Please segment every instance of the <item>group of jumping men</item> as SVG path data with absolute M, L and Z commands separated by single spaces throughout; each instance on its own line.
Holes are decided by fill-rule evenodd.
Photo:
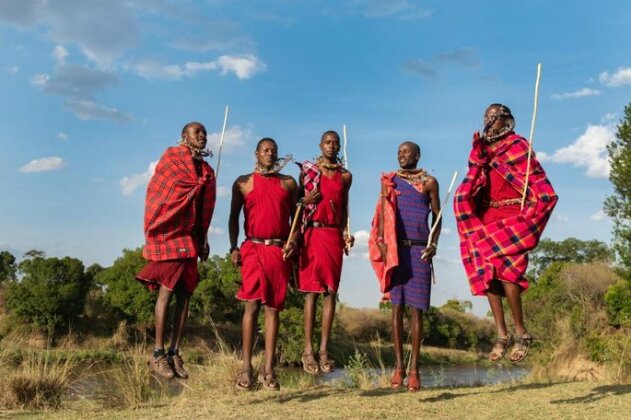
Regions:
M 281 389 L 274 368 L 279 319 L 289 284 L 305 294 L 304 315 L 305 340 L 301 363 L 307 374 L 330 373 L 336 368 L 327 351 L 335 312 L 343 259 L 355 242 L 348 225 L 348 199 L 353 177 L 340 161 L 340 136 L 334 131 L 326 131 L 319 140 L 320 156 L 313 161 L 299 162 L 299 181 L 280 172 L 291 156 L 279 160 L 276 140 L 261 138 L 256 147 L 254 172 L 238 177 L 233 185 L 229 219 L 230 261 L 241 270 L 241 282 L 236 298 L 245 302 L 242 324 L 243 368 L 235 380 L 237 390 L 258 389 L 260 381 L 265 389 Z M 512 348 L 509 359 L 516 364 L 526 358 L 533 339 L 524 326 L 520 294 L 529 287 L 525 275 L 528 251 L 535 247 L 558 199 L 537 159 L 529 153 L 528 141 L 514 133 L 515 120 L 508 107 L 492 103 L 484 114 L 484 129 L 474 135 L 468 173 L 454 195 L 454 207 L 461 244 L 461 256 L 473 295 L 486 295 L 497 327 L 497 337 L 488 358 L 496 363 Z M 149 261 L 135 278 L 158 292 L 155 310 L 155 346 L 149 364 L 155 374 L 166 379 L 189 377 L 178 351 L 191 297 L 199 281 L 196 259 L 207 260 L 209 252 L 207 235 L 216 201 L 216 175 L 204 158 L 209 155 L 206 130 L 202 124 L 193 121 L 183 128 L 179 145 L 166 149 L 147 187 L 144 223 L 146 242 L 142 255 Z M 420 390 L 419 359 L 422 331 L 422 313 L 429 309 L 434 257 L 441 230 L 439 182 L 418 165 L 422 153 L 418 144 L 406 140 L 398 147 L 399 170 L 381 175 L 381 187 L 370 232 L 369 258 L 380 285 L 383 300 L 392 302 L 392 325 L 395 359 L 391 387 Z M 258 379 L 251 362 L 260 306 L 264 306 L 265 360 Z M 411 313 L 412 354 L 407 373 L 403 355 L 403 316 L 406 305 Z M 312 345 L 318 296 L 323 295 L 320 345 L 316 354 Z M 164 338 L 169 302 L 174 293 L 176 301 L 169 348 L 165 351 Z M 506 297 L 516 326 L 514 334 L 508 333 L 501 298 Z M 239 247 L 239 218 L 243 209 L 245 238 Z

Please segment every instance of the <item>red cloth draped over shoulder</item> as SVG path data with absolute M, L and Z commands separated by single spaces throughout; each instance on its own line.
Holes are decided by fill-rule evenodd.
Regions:
M 197 174 L 190 150 L 185 146 L 169 147 L 162 156 L 148 185 L 145 204 L 144 226 L 146 241 L 143 251 L 143 256 L 150 261 L 161 261 L 197 257 L 208 230 L 214 210 L 216 194 L 216 181 L 213 169 L 205 161 L 201 161 L 201 176 Z M 202 214 L 198 216 L 197 203 L 203 193 L 203 203 Z
M 397 175 L 396 171 L 382 174 L 380 181 L 385 190 L 384 196 L 383 209 L 384 216 L 383 239 L 387 247 L 387 256 L 385 265 L 377 246 L 378 231 L 382 208 L 381 204 L 382 196 L 378 199 L 373 218 L 371 223 L 371 227 L 368 244 L 369 250 L 369 259 L 379 282 L 383 301 L 389 301 L 389 292 L 392 288 L 391 277 L 394 269 L 399 265 L 398 254 L 398 245 L 396 224 L 397 202 L 397 197 L 400 193 L 396 189 L 396 185 L 393 179 Z M 420 181 L 412 185 L 420 192 L 423 192 L 423 186 Z
M 303 235 L 304 245 L 300 255 L 300 270 L 298 278 L 298 290 L 305 292 L 311 292 L 322 293 L 327 291 L 338 292 L 343 262 L 344 242 L 342 235 L 342 228 L 343 224 L 342 215 L 347 203 L 347 196 L 342 178 L 342 173 L 338 169 L 331 178 L 321 174 L 319 181 L 319 188 L 322 198 L 317 204 L 311 217 L 312 221 L 334 226 L 336 227 L 307 227 Z
M 528 156 L 528 141 L 512 132 L 501 142 L 493 152 L 493 157 L 489 160 L 489 151 L 476 134 L 474 138 L 473 147 L 469 157 L 469 169 L 464 180 L 455 192 L 454 199 L 454 208 L 460 240 L 461 256 L 473 295 L 485 295 L 492 280 L 498 279 L 519 284 L 524 290 L 529 286 L 524 276 L 528 262 L 527 252 L 536 247 L 558 198 L 543 169 L 533 153 L 531 159 L 528 183 L 527 202 L 524 209 L 511 216 L 492 221 L 481 219 L 482 210 L 478 206 L 482 192 L 488 181 L 488 171 L 495 171 L 518 192 L 523 192 Z
M 241 246 L 240 251 L 242 262 L 241 272 L 242 276 L 242 284 L 237 294 L 237 298 L 241 300 L 259 300 L 268 307 L 278 310 L 283 310 L 291 268 L 291 262 L 282 260 L 282 246 L 260 244 L 251 242 L 246 238 L 273 239 L 271 238 L 287 239 L 290 227 L 291 203 L 292 198 L 289 192 L 281 186 L 281 179 L 277 176 L 263 176 L 254 172 L 253 177 L 253 188 L 244 198 L 244 206 L 246 239 Z

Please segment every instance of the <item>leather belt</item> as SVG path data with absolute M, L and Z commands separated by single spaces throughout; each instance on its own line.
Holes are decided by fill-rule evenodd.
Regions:
M 521 204 L 521 199 L 519 198 L 516 198 L 512 199 L 507 199 L 495 201 L 493 200 L 483 200 L 481 204 L 485 207 L 499 208 L 500 207 Z
M 283 239 L 277 238 L 259 238 L 247 237 L 246 240 L 252 242 L 252 243 L 261 244 L 268 246 L 282 246 L 287 242 Z
M 427 246 L 427 241 L 425 240 L 416 240 L 404 239 L 398 241 L 398 245 L 402 247 L 423 246 Z
M 333 224 L 323 223 L 315 221 L 311 221 L 307 223 L 308 228 L 309 227 L 320 228 L 341 228 L 341 226 L 337 224 Z

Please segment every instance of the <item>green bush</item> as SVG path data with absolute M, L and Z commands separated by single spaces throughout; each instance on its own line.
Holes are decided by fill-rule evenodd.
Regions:
M 45 258 L 42 253 L 36 253 L 19 264 L 19 271 L 22 276 L 20 281 L 10 282 L 6 292 L 6 304 L 12 316 L 22 322 L 31 323 L 47 332 L 49 340 L 53 340 L 58 329 L 63 326 L 67 327 L 76 322 L 79 316 L 83 314 L 86 295 L 92 284 L 92 277 L 85 272 L 83 263 L 77 259 L 67 257 L 61 258 Z
M 610 325 L 618 327 L 625 325 L 629 326 L 631 323 L 631 281 L 626 279 L 622 279 L 609 287 L 605 295 L 606 309 Z
M 103 302 L 109 305 L 123 318 L 138 326 L 149 326 L 153 322 L 156 294 L 148 291 L 146 287 L 135 279 L 135 275 L 148 263 L 142 256 L 142 249 L 138 248 L 133 250 L 123 249 L 123 255 L 116 260 L 112 266 L 101 271 L 96 276 L 96 282 L 103 292 Z

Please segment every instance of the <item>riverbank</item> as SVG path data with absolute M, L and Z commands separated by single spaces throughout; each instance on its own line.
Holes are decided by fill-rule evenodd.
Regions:
M 466 417 L 471 419 L 538 418 L 598 418 L 617 419 L 628 418 L 628 411 L 631 406 L 631 386 L 584 383 L 537 383 L 466 388 L 450 388 L 424 389 L 417 393 L 402 391 L 395 392 L 387 388 L 360 390 L 328 386 L 299 389 L 284 389 L 279 392 L 265 391 L 239 393 L 222 387 L 202 387 L 198 385 L 181 385 L 181 394 L 166 401 L 159 401 L 133 409 L 103 409 L 93 402 L 85 400 L 73 401 L 64 409 L 54 412 L 32 412 L 16 411 L 3 413 L 7 417 L 62 419 L 102 418 L 115 419 L 131 418 L 138 419 L 173 418 L 311 418 L 421 418 L 446 419 Z

